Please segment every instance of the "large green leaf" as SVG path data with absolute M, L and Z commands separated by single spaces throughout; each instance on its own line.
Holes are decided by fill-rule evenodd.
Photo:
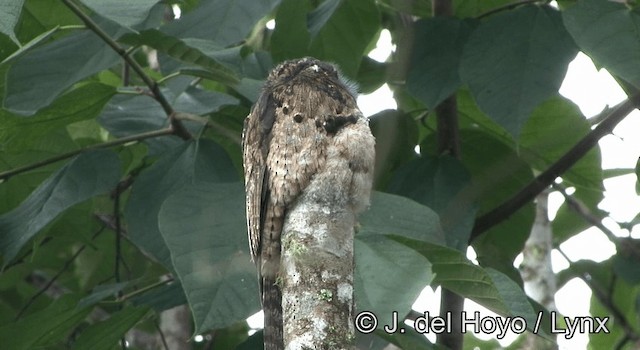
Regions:
M 167 244 L 175 270 L 182 284 L 194 317 L 196 334 L 207 330 L 226 327 L 249 316 L 259 310 L 258 287 L 255 266 L 250 260 L 246 231 L 244 208 L 244 190 L 242 184 L 237 183 L 198 183 L 186 187 L 167 198 L 164 202 L 159 213 L 159 228 Z
M 14 258 L 22 246 L 26 243 L 39 231 L 65 210 L 75 204 L 102 193 L 112 190 L 119 179 L 121 173 L 120 162 L 115 153 L 108 150 L 98 150 L 92 152 L 81 154 L 57 171 L 43 183 L 18 207 L 0 216 L 0 233 L 0 252 L 2 253 L 5 266 Z
M 491 17 L 474 31 L 469 38 L 462 57 L 460 72 L 463 81 L 467 83 L 480 108 L 516 138 L 535 107 L 556 93 L 561 84 L 569 62 L 575 57 L 577 50 L 571 38 L 564 28 L 558 11 L 547 6 L 523 6 L 517 9 L 500 13 Z
M 374 0 L 363 0 L 359 1 L 343 1 L 313 40 L 310 49 L 310 54 L 317 58 L 337 63 L 346 76 L 353 78 L 357 76 L 358 68 L 368 46 L 378 32 L 380 24 L 380 13 Z
M 412 199 L 430 208 L 438 213 L 440 217 L 440 222 L 445 232 L 445 237 L 448 246 L 465 252 L 468 245 L 468 241 L 475 219 L 476 208 L 471 193 L 470 175 L 459 161 L 451 157 L 436 157 L 424 156 L 405 164 L 396 171 L 389 185 L 389 191 Z
M 301 57 L 308 55 L 311 36 L 307 27 L 307 13 L 310 6 L 308 0 L 283 0 L 277 11 L 276 18 L 276 26 L 271 37 L 271 52 L 272 56 L 276 62 Z
M 475 301 L 493 311 L 503 316 L 519 316 L 525 318 L 528 328 L 532 328 L 535 323 L 536 317 L 533 310 L 523 290 L 514 282 L 505 275 L 493 269 L 485 269 L 472 263 L 466 258 L 465 253 L 446 247 L 428 242 L 415 240 L 390 234 L 391 239 L 410 247 L 426 257 L 432 263 L 432 269 L 435 274 L 434 284 L 435 283 L 464 297 Z
M 160 0 L 139 0 L 128 2 L 124 2 L 120 0 L 81 0 L 84 4 L 102 16 L 111 20 L 125 27 L 131 27 L 141 23 L 147 18 L 151 10 Z
M 29 164 L 35 163 L 44 159 L 50 158 L 63 153 L 77 149 L 77 144 L 71 140 L 67 131 L 63 129 L 57 129 L 33 141 L 28 150 L 20 150 L 16 153 L 3 149 L 0 153 L 0 168 L 3 172 Z M 36 188 L 52 174 L 56 170 L 65 164 L 61 162 L 56 162 L 30 171 L 21 173 L 11 177 L 0 185 L 0 212 L 6 212 L 17 206 L 30 195 L 32 191 Z M 4 121 L 0 116 L 0 124 Z
M 30 41 L 26 44 L 22 46 L 17 50 L 13 52 L 8 56 L 2 60 L 0 64 L 4 64 L 15 60 L 19 57 L 33 48 L 49 39 L 51 36 L 59 30 L 59 25 L 47 31 L 42 33 Z
M 462 154 L 462 162 L 471 175 L 473 187 L 469 190 L 479 207 L 479 215 L 496 207 L 514 195 L 533 179 L 533 174 L 530 166 L 519 157 L 515 150 L 500 140 L 487 133 L 472 129 L 463 129 L 460 134 Z M 485 233 L 473 242 L 479 260 L 485 266 L 490 266 L 499 270 L 504 273 L 508 272 L 515 257 L 521 252 L 534 220 L 534 208 L 532 203 L 526 205 L 508 218 Z M 517 272 L 509 277 L 516 278 Z
M 406 314 L 422 289 L 429 284 L 433 277 L 431 273 L 429 261 L 409 248 L 388 239 L 384 235 L 390 234 L 444 244 L 444 239 L 437 214 L 428 208 L 404 197 L 378 192 L 373 192 L 370 209 L 361 215 L 359 219 L 360 223 L 355 242 L 356 275 L 355 280 L 355 292 L 359 310 L 370 310 L 379 315 L 390 315 L 395 309 L 402 317 Z
M 308 21 L 308 30 L 312 37 L 316 36 L 329 20 L 342 2 L 342 0 L 324 0 L 312 11 L 307 15 Z
M 158 221 L 158 214 L 165 199 L 175 192 L 196 181 L 211 182 L 227 182 L 236 180 L 238 176 L 228 156 L 220 146 L 209 140 L 187 142 L 166 153 L 155 163 L 139 175 L 132 188 L 131 196 L 128 201 L 125 210 L 125 216 L 128 222 L 129 236 L 134 243 L 164 265 L 168 269 L 173 270 L 170 253 L 159 230 Z
M 63 339 L 88 315 L 91 310 L 90 308 L 80 308 L 76 307 L 78 295 L 72 294 L 65 294 L 45 308 L 29 315 L 15 322 L 6 324 L 0 326 L 0 337 L 4 348 L 15 350 L 28 350 L 40 348 L 46 348 L 59 342 Z
M 8 36 L 17 44 L 19 44 L 19 42 L 15 35 L 14 28 L 18 22 L 22 9 L 25 0 L 8 0 L 0 3 L 0 32 Z
M 407 79 L 407 87 L 410 93 L 423 102 L 428 108 L 433 109 L 456 90 L 462 84 L 459 73 L 459 65 L 465 43 L 472 30 L 468 22 L 452 18 L 436 17 L 417 22 L 414 37 L 414 48 L 412 52 L 411 65 Z
M 524 125 L 520 138 L 520 142 L 523 158 L 538 170 L 543 171 L 556 161 L 591 131 L 591 125 L 583 115 L 577 105 L 562 97 L 557 96 L 542 104 L 534 110 L 528 122 Z M 600 148 L 596 147 L 590 151 L 568 171 L 562 175 L 563 178 L 573 184 L 589 190 L 602 190 L 603 175 L 601 165 Z
M 585 0 L 577 3 L 563 12 L 564 24 L 575 40 L 579 47 L 583 51 L 598 63 L 606 67 L 612 74 L 616 75 L 640 88 L 640 73 L 637 68 L 640 57 L 640 35 L 637 29 L 640 24 L 640 13 L 637 9 L 630 9 L 624 4 L 611 1 Z
M 379 192 L 373 192 L 371 200 L 371 207 L 359 216 L 360 229 L 357 235 L 361 234 L 376 234 L 380 235 L 391 234 L 402 236 L 414 239 L 429 241 L 439 244 L 445 244 L 445 240 L 443 232 L 440 226 L 439 216 L 431 209 L 412 200 L 401 196 Z
M 537 170 L 542 171 L 548 168 L 591 131 L 591 126 L 575 104 L 557 95 L 534 110 L 529 120 L 525 125 L 520 136 L 520 152 L 523 158 Z M 603 197 L 603 174 L 601 166 L 601 159 L 599 146 L 591 150 L 570 169 L 562 175 L 565 186 L 576 186 L 576 192 L 572 195 L 594 212 L 598 211 L 597 206 Z M 553 221 L 554 240 L 559 243 L 587 228 L 589 224 L 564 202 Z
M 185 14 L 178 20 L 173 21 L 164 27 L 163 31 L 168 34 L 180 38 L 194 38 L 210 40 L 223 47 L 238 43 L 246 37 L 258 21 L 273 10 L 280 0 L 265 0 L 261 1 L 247 0 L 202 0 L 197 8 Z
M 36 48 L 20 57 L 13 63 L 7 74 L 6 83 L 6 92 L 4 100 L 4 107 L 13 112 L 24 115 L 32 115 L 41 108 L 48 105 L 70 86 L 78 81 L 112 66 L 118 62 L 119 56 L 91 31 L 85 30 Z M 108 34 L 115 35 L 121 30 L 108 22 L 103 20 L 98 22 Z
M 4 143 L 5 151 L 18 152 L 27 150 L 35 142 L 53 130 L 64 127 L 78 121 L 95 118 L 116 91 L 113 87 L 97 83 L 92 83 L 81 86 L 62 96 L 51 105 L 41 110 L 30 118 L 26 118 L 13 115 L 2 116 L 0 111 L 0 139 Z
M 130 33 L 126 34 L 119 38 L 119 41 L 131 45 L 145 45 L 151 47 L 176 59 L 182 62 L 197 65 L 205 68 L 211 76 L 207 78 L 229 84 L 237 83 L 238 80 L 233 71 L 218 61 L 219 56 L 223 55 L 227 51 L 218 44 L 210 40 L 194 39 L 179 39 L 156 29 L 148 29 L 136 34 Z
M 138 321 L 148 313 L 149 309 L 146 307 L 134 307 L 128 306 L 123 309 L 111 315 L 107 320 L 96 323 L 83 330 L 74 344 L 74 349 L 101 350 L 109 350 L 114 348 L 114 347 L 129 329 L 133 327 Z
M 400 318 L 405 316 L 411 309 L 413 303 L 425 286 L 429 285 L 434 277 L 429 260 L 411 248 L 387 238 L 383 235 L 365 233 L 368 229 L 364 227 L 365 232 L 360 232 L 356 235 L 355 246 L 355 289 L 356 303 L 359 310 L 372 312 L 376 315 L 383 315 L 390 317 L 393 311 L 398 312 Z M 380 322 L 379 327 L 383 327 L 386 323 Z

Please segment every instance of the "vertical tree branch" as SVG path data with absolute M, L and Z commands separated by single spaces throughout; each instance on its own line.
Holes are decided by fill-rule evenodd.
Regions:
M 455 94 L 446 99 L 436 107 L 438 150 L 439 154 L 447 154 L 456 158 L 460 158 L 460 146 L 458 122 L 457 103 Z M 464 298 L 447 289 L 442 288 L 440 310 L 440 315 L 444 317 L 451 315 L 453 329 L 450 333 L 445 332 L 438 335 L 437 340 L 438 345 L 442 345 L 454 350 L 462 349 L 463 343 L 463 335 L 461 325 L 461 319 L 464 306 Z M 434 16 L 453 16 L 452 0 L 434 0 L 432 3 Z
M 520 273 L 524 282 L 524 288 L 527 295 L 545 307 L 550 311 L 556 311 L 554 296 L 557 290 L 556 283 L 556 277 L 551 266 L 551 252 L 553 248 L 551 223 L 548 217 L 548 201 L 549 191 L 547 190 L 536 197 L 536 215 L 534 224 L 529 237 L 526 242 L 523 251 L 524 260 L 520 267 Z M 548 341 L 545 339 L 534 334 L 527 334 L 525 349 L 556 349 L 557 345 Z

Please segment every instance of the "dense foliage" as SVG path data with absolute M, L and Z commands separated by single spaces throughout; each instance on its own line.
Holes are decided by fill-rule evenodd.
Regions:
M 640 13 L 627 4 L 598 0 L 562 1 L 558 10 L 545 1 L 453 0 L 453 17 L 433 16 L 430 1 L 390 0 L 135 0 L 4 0 L 0 5 L 0 187 L 0 340 L 6 349 L 113 349 L 128 330 L 156 333 L 161 311 L 187 303 L 192 314 L 194 334 L 210 334 L 208 347 L 217 349 L 252 348 L 259 333 L 249 339 L 245 319 L 260 310 L 254 267 L 249 260 L 244 215 L 240 138 L 243 122 L 269 69 L 282 60 L 309 55 L 339 64 L 344 75 L 367 94 L 388 83 L 399 106 L 370 117 L 377 144 L 375 192 L 370 210 L 362 216 L 356 239 L 356 297 L 359 310 L 370 310 L 386 321 L 394 310 L 404 317 L 425 285 L 441 285 L 504 316 L 523 316 L 531 330 L 542 307 L 527 298 L 513 261 L 522 249 L 534 220 L 533 197 L 560 175 L 564 186 L 576 189 L 571 196 L 598 219 L 606 215 L 596 207 L 603 197 L 603 176 L 596 140 L 633 109 L 636 88 L 640 88 Z M 592 314 L 615 317 L 610 334 L 591 334 L 593 348 L 632 347 L 640 338 L 640 282 L 638 240 L 611 236 L 619 252 L 605 262 L 578 261 L 558 276 L 559 286 L 574 277 L 586 279 L 593 290 Z M 633 98 L 591 124 L 574 104 L 558 94 L 567 66 L 580 50 L 615 75 Z M 434 109 L 452 93 L 457 97 L 461 157 L 438 154 Z M 566 202 L 552 223 L 557 245 L 591 225 Z M 378 350 L 389 341 L 407 349 L 433 348 L 425 338 L 409 333 L 390 336 L 370 335 L 366 343 Z M 385 63 L 366 57 L 384 28 L 390 32 L 396 49 Z M 472 264 L 465 255 L 469 238 L 481 265 Z M 486 344 L 467 334 L 466 346 Z M 265 24 L 275 18 L 275 30 Z M 631 168 L 610 174 L 633 173 Z

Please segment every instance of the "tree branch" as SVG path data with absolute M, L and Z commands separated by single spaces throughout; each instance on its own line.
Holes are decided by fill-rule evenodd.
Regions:
M 568 170 L 590 150 L 596 145 L 600 139 L 606 135 L 611 133 L 617 124 L 633 111 L 640 102 L 640 94 L 635 94 L 614 108 L 602 122 L 559 159 L 520 191 L 512 197 L 494 209 L 480 217 L 476 221 L 471 235 L 470 242 L 477 238 L 484 232 L 496 225 L 505 220 L 526 204 L 532 201 L 538 194 L 551 185 L 556 178 Z
M 457 159 L 460 159 L 460 146 L 457 103 L 455 92 L 435 108 L 437 123 L 438 154 L 446 154 Z M 463 348 L 463 344 L 462 315 L 464 308 L 464 298 L 450 290 L 442 288 L 441 294 L 440 311 L 440 316 L 444 316 L 451 315 L 453 327 L 451 331 L 438 334 L 437 339 L 437 344 L 442 345 L 453 350 L 459 350 Z M 433 0 L 432 5 L 433 13 L 434 17 L 440 16 L 445 17 L 449 17 L 453 15 L 453 5 L 452 0 Z
M 193 138 L 189 132 L 180 121 L 174 118 L 175 112 L 173 108 L 159 88 L 157 82 L 147 75 L 144 70 L 128 53 L 128 51 L 123 48 L 101 28 L 71 0 L 62 0 L 62 2 L 84 22 L 86 26 L 96 34 L 118 54 L 125 60 L 126 64 L 130 66 L 149 88 L 153 95 L 154 99 L 159 102 L 166 114 L 170 120 L 172 130 L 175 135 L 185 140 Z
M 132 142 L 141 141 L 145 139 L 175 134 L 173 128 L 167 128 L 129 136 L 106 142 L 85 147 L 65 153 L 27 165 L 2 172 L 0 172 L 0 182 L 6 181 L 13 176 L 25 172 L 63 160 L 67 159 L 87 151 L 112 147 L 121 145 Z

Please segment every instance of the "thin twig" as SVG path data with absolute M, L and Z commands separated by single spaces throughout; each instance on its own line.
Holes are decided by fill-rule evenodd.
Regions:
M 602 222 L 602 218 L 598 218 L 591 212 L 587 206 L 578 199 L 568 194 L 565 187 L 561 185 L 556 183 L 552 183 L 552 187 L 558 191 L 562 194 L 566 201 L 568 206 L 584 219 L 585 221 L 601 230 L 611 241 L 615 243 L 616 237 L 614 233 L 605 226 L 604 226 Z
M 129 136 L 106 142 L 89 146 L 62 154 L 40 161 L 0 173 L 0 182 L 5 181 L 11 177 L 21 173 L 25 172 L 73 157 L 84 152 L 117 146 L 132 142 L 141 141 L 145 139 L 174 134 L 174 131 L 170 128 L 166 128 L 164 129 L 156 130 Z
M 155 327 L 159 335 L 161 341 L 165 350 L 170 350 L 164 334 L 158 322 L 154 322 Z
M 126 63 L 130 66 L 149 88 L 152 93 L 154 98 L 159 102 L 171 122 L 171 126 L 175 135 L 185 140 L 192 139 L 191 135 L 181 122 L 173 118 L 175 111 L 164 95 L 160 90 L 159 85 L 150 76 L 146 74 L 143 68 L 129 55 L 128 51 L 123 48 L 101 28 L 71 0 L 62 0 L 62 2 L 84 22 L 86 26 L 96 34 L 119 55 L 124 59 Z
M 471 235 L 470 242 L 478 237 L 484 232 L 505 220 L 526 204 L 530 202 L 541 192 L 552 184 L 556 178 L 568 170 L 589 151 L 596 146 L 599 140 L 606 135 L 610 134 L 618 123 L 633 111 L 640 102 L 640 94 L 636 94 L 615 107 L 603 121 L 566 153 L 546 170 L 538 176 L 515 195 L 492 210 L 477 219 Z
M 150 290 L 157 288 L 170 283 L 174 281 L 174 277 L 169 277 L 169 278 L 156 282 L 152 284 L 133 291 L 127 294 L 123 295 L 118 298 L 117 302 L 123 302 L 141 294 L 145 293 Z

